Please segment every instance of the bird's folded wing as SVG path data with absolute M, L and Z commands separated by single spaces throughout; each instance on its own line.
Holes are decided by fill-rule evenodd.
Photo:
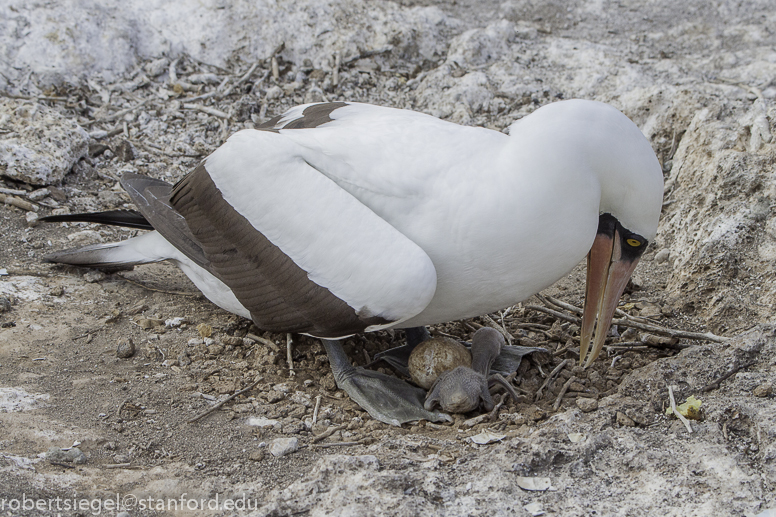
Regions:
M 121 179 L 121 184 L 138 210 L 165 239 L 198 265 L 209 270 L 209 263 L 201 247 L 189 229 L 182 215 L 175 211 L 169 203 L 169 198 L 172 191 L 172 185 L 166 182 L 143 175 L 132 173 L 125 173 Z
M 260 327 L 272 330 L 302 332 L 322 337 L 337 337 L 406 320 L 422 311 L 433 297 L 436 287 L 436 271 L 428 255 L 416 244 L 306 161 L 304 155 L 310 152 L 279 133 L 268 131 L 242 131 L 233 136 L 201 165 L 174 187 L 170 201 L 173 208 L 183 216 L 194 237 L 201 245 L 212 272 L 229 286 Z

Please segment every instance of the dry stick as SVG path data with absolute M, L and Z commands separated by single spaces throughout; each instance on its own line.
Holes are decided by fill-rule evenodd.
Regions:
M 321 395 L 317 395 L 316 398 L 316 402 L 312 419 L 312 425 L 315 425 L 317 422 L 318 414 L 321 402 Z
M 500 397 L 499 401 L 494 407 L 489 414 L 487 418 L 489 422 L 493 422 L 497 415 L 498 411 L 503 405 L 505 401 L 509 395 L 508 393 L 503 393 Z
M 29 194 L 27 191 L 14 189 L 4 188 L 0 187 L 0 194 L 12 195 L 19 196 L 25 196 Z
M 251 67 L 237 82 L 227 88 L 224 92 L 218 96 L 222 98 L 228 96 L 235 88 L 243 83 L 248 80 L 258 67 L 260 63 L 256 62 Z
M 547 387 L 552 380 L 570 361 L 569 359 L 565 359 L 557 366 L 556 366 L 536 393 L 534 400 L 537 401 L 541 398 L 543 390 Z
M 339 77 L 339 71 L 341 64 L 341 57 L 339 52 L 335 52 L 334 57 L 335 62 L 332 77 L 332 84 L 334 87 L 338 87 Z
M 757 361 L 752 361 L 739 366 L 734 366 L 732 370 L 710 383 L 705 386 L 701 391 L 706 392 L 719 388 L 721 383 L 740 371 L 741 370 L 749 367 L 755 364 Z
M 543 303 L 548 304 L 554 305 L 558 307 L 579 315 L 583 313 L 582 309 L 571 304 L 562 301 L 555 298 L 551 296 L 547 295 L 536 294 L 537 298 L 539 298 Z
M 339 431 L 346 429 L 347 425 L 345 424 L 335 427 L 331 427 L 326 431 L 318 435 L 313 438 L 313 443 L 316 443 L 326 438 Z
M 509 345 L 511 345 L 515 338 L 502 326 L 494 320 L 488 315 L 481 316 L 485 322 L 491 327 L 495 329 L 500 333 L 501 333 L 506 340 Z
M 635 328 L 656 334 L 671 337 L 699 340 L 706 340 L 714 342 L 724 342 L 728 340 L 727 338 L 710 333 L 699 333 L 666 328 L 652 323 L 643 323 L 644 319 L 638 318 L 643 321 L 637 321 L 635 317 L 628 314 L 618 309 L 617 313 L 624 317 L 613 320 L 613 324 L 622 326 Z M 565 308 L 574 312 L 581 312 L 581 309 L 569 304 L 554 299 L 550 297 L 545 297 L 553 304 Z M 561 313 L 542 307 L 530 305 L 525 307 L 561 317 Z M 581 320 L 577 318 L 575 322 L 571 320 L 572 316 L 563 315 L 563 319 L 577 323 Z
M 153 99 L 149 98 L 144 100 L 138 104 L 129 108 L 124 109 L 114 113 L 108 116 L 103 118 L 85 122 L 84 125 L 90 126 L 98 123 L 107 122 L 114 120 L 123 116 L 143 106 Z
M 287 332 L 286 339 L 286 343 L 287 361 L 289 369 L 289 377 L 294 377 L 296 373 L 295 373 L 293 364 L 292 351 L 292 347 L 293 343 L 292 338 L 292 334 Z
M 195 422 L 215 411 L 228 402 L 240 395 L 243 394 L 257 386 L 262 379 L 260 378 L 255 381 L 249 386 L 231 395 L 225 399 L 219 402 L 204 412 L 187 421 L 190 424 Z
M 0 201 L 5 203 L 27 211 L 37 211 L 39 207 L 27 201 L 14 196 L 4 194 L 0 193 Z
M 689 433 L 693 432 L 692 428 L 688 420 L 684 416 L 680 414 L 676 407 L 672 386 L 668 386 L 669 395 L 671 407 L 672 412 L 681 420 L 687 429 Z
M 256 335 L 251 333 L 247 333 L 245 337 L 261 343 L 265 345 L 270 347 L 276 353 L 280 351 L 280 347 L 276 344 L 270 340 Z
M 574 376 L 571 376 L 564 384 L 561 389 L 553 405 L 553 410 L 557 411 L 561 404 L 563 398 L 572 383 L 578 379 Z
M 219 118 L 226 119 L 230 118 L 228 114 L 222 111 L 217 109 L 190 103 L 186 103 L 181 106 L 185 109 L 197 110 L 202 112 Z
M 557 318 L 576 324 L 581 324 L 581 319 L 577 317 L 570 315 L 565 314 L 546 307 L 534 305 L 526 305 L 525 308 L 526 309 L 532 310 L 545 313 L 553 316 Z

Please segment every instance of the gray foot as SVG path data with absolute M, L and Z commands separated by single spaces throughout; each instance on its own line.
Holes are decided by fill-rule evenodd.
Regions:
M 350 398 L 377 420 L 397 427 L 403 423 L 420 420 L 437 421 L 453 421 L 450 416 L 440 412 L 426 410 L 423 405 L 426 394 L 424 390 L 412 386 L 398 378 L 362 368 L 352 366 L 343 349 L 340 341 L 321 339 L 327 352 L 337 386 L 347 392 Z
M 397 371 L 406 377 L 411 377 L 408 367 L 409 357 L 418 344 L 430 338 L 430 334 L 425 326 L 405 329 L 407 344 L 402 346 L 396 347 L 376 354 L 371 365 L 379 361 L 384 361 Z

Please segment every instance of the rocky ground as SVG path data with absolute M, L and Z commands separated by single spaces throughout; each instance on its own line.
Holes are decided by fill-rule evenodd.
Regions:
M 770 2 L 553 2 L 319 1 L 175 4 L 175 9 L 137 0 L 133 2 L 35 4 L 19 1 L 0 6 L 0 196 L 0 430 L 0 515 L 91 515 L 95 506 L 74 511 L 11 506 L 24 499 L 100 502 L 103 515 L 201 514 L 202 503 L 214 514 L 570 515 L 773 515 L 776 511 L 776 415 L 773 389 L 776 232 L 775 131 L 776 117 L 776 14 Z M 623 314 L 605 352 L 589 371 L 576 367 L 578 328 L 574 307 L 582 305 L 583 265 L 545 293 L 499 314 L 435 327 L 431 332 L 467 340 L 480 325 L 501 325 L 517 344 L 547 348 L 521 363 L 513 382 L 520 395 L 487 415 L 465 414 L 446 426 L 426 423 L 395 428 L 374 421 L 336 389 L 320 343 L 293 335 L 291 374 L 286 336 L 266 333 L 208 303 L 176 268 L 162 263 L 111 274 L 48 265 L 40 260 L 48 251 L 129 237 L 134 231 L 79 224 L 39 224 L 40 215 L 131 207 L 116 180 L 125 172 L 138 172 L 174 182 L 237 130 L 251 127 L 301 102 L 348 100 L 415 109 L 460 123 L 501 129 L 547 102 L 578 97 L 610 102 L 631 117 L 650 139 L 665 172 L 666 190 L 659 235 L 639 266 L 622 302 Z M 357 365 L 403 340 L 402 332 L 382 332 L 349 339 L 346 350 Z M 702 401 L 699 419 L 686 424 L 668 415 L 669 389 L 678 405 L 691 395 Z M 223 398 L 246 390 L 203 417 Z

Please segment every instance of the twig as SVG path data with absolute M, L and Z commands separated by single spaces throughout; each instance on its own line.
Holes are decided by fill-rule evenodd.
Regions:
M 740 371 L 753 365 L 757 362 L 755 361 L 751 361 L 745 364 L 734 366 L 730 371 L 705 386 L 701 391 L 704 392 L 708 392 L 713 390 L 719 388 L 721 383 L 734 375 Z
M 95 119 L 90 121 L 86 121 L 84 125 L 90 126 L 98 123 L 107 122 L 114 120 L 123 116 L 135 110 L 140 108 L 152 100 L 148 98 L 136 105 L 119 111 L 100 119 Z
M 0 193 L 0 201 L 5 203 L 27 211 L 37 211 L 38 207 L 30 202 L 11 195 L 7 195 Z
M 315 447 L 322 448 L 342 446 L 349 446 L 362 445 L 370 442 L 370 438 L 365 438 L 357 441 L 341 442 L 335 442 L 323 444 L 314 444 Z
M 251 67 L 237 82 L 227 88 L 224 92 L 219 95 L 219 97 L 225 97 L 229 95 L 235 88 L 243 83 L 248 80 L 258 67 L 260 63 L 256 62 Z
M 573 382 L 577 380 L 576 376 L 572 376 L 565 382 L 560 391 L 553 405 L 553 410 L 557 411 L 561 404 L 564 396 Z
M 52 465 L 55 465 L 71 469 L 76 468 L 74 467 L 76 466 L 54 461 L 50 461 L 48 462 Z
M 543 390 L 548 386 L 553 379 L 570 361 L 569 359 L 564 359 L 559 365 L 555 367 L 542 385 L 536 393 L 534 400 L 537 401 L 541 398 Z
M 286 338 L 287 342 L 286 344 L 287 360 L 289 371 L 289 377 L 294 377 L 296 374 L 294 370 L 292 354 L 292 347 L 293 343 L 292 338 L 292 334 L 287 332 Z
M 190 424 L 195 422 L 215 411 L 228 402 L 240 395 L 243 394 L 257 386 L 262 379 L 261 377 L 255 381 L 249 386 L 231 395 L 225 399 L 219 402 L 204 412 L 187 421 Z
M 613 320 L 612 324 L 640 329 L 660 335 L 671 337 L 699 340 L 705 340 L 715 342 L 724 342 L 728 340 L 727 338 L 710 333 L 702 333 L 685 331 L 667 328 L 654 323 L 646 323 L 647 320 L 630 315 L 621 310 L 617 309 L 617 314 L 623 316 L 619 319 Z M 574 323 L 579 323 L 580 319 L 570 320 L 574 316 L 566 315 L 540 306 L 528 305 L 526 309 L 532 309 L 547 313 Z M 540 299 L 545 298 L 552 304 L 577 313 L 582 313 L 579 308 L 548 296 L 537 295 Z
M 276 353 L 280 351 L 279 346 L 270 340 L 256 335 L 251 333 L 247 333 L 245 337 L 261 343 L 265 345 L 270 347 Z
M 579 315 L 582 315 L 583 309 L 571 304 L 562 301 L 555 298 L 551 296 L 547 295 L 536 294 L 535 296 L 546 305 L 553 305 Z
M 343 430 L 347 428 L 346 424 L 334 427 L 331 427 L 326 431 L 318 435 L 313 438 L 313 444 L 323 440 L 328 437 L 337 432 Z
M 502 393 L 499 401 L 490 412 L 487 417 L 487 421 L 493 422 L 496 417 L 499 410 L 503 406 L 506 399 L 509 394 L 507 393 Z
M 672 386 L 668 386 L 669 395 L 671 407 L 672 412 L 681 420 L 687 429 L 689 433 L 693 432 L 692 428 L 688 420 L 684 416 L 680 414 L 676 407 Z
M 546 307 L 534 305 L 526 305 L 525 308 L 526 309 L 532 310 L 545 313 L 560 319 L 573 323 L 577 324 L 581 324 L 581 320 L 580 318 L 553 310 Z
M 512 345 L 515 339 L 506 329 L 494 320 L 488 315 L 481 316 L 485 322 L 491 327 L 495 329 L 500 333 L 501 333 L 506 340 L 509 345 Z
M 317 395 L 316 398 L 316 402 L 312 419 L 312 425 L 315 425 L 317 422 L 318 414 L 321 402 L 321 395 Z
M 0 187 L 0 194 L 12 195 L 19 196 L 25 196 L 29 193 L 27 191 L 14 189 L 4 188 Z
M 202 112 L 219 118 L 226 119 L 230 118 L 228 114 L 222 111 L 217 109 L 199 105 L 197 104 L 186 103 L 181 106 L 185 109 L 197 110 Z

